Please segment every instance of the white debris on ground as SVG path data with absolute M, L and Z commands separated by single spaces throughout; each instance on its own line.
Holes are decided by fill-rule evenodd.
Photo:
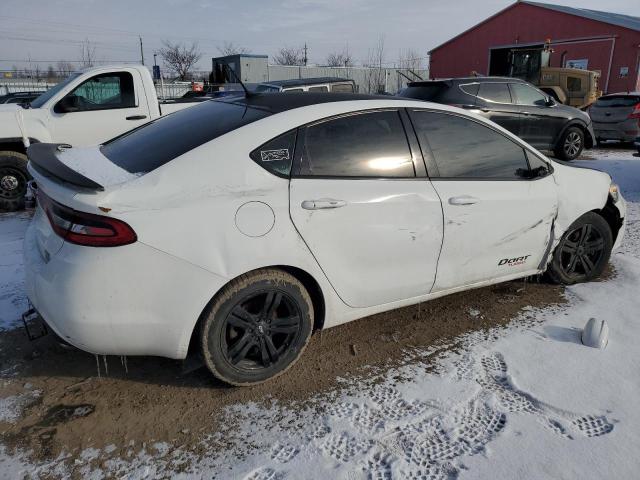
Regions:
M 637 453 L 640 449 L 640 374 L 640 295 L 640 160 L 627 151 L 592 151 L 591 158 L 577 163 L 610 171 L 629 203 L 627 235 L 623 248 L 611 258 L 615 273 L 608 280 L 567 287 L 568 304 L 537 310 L 529 307 L 524 318 L 509 327 L 465 335 L 462 353 L 442 353 L 435 372 L 419 362 L 387 373 L 386 381 L 373 386 L 353 380 L 346 390 L 314 410 L 292 410 L 276 405 L 269 408 L 247 405 L 236 405 L 227 412 L 237 421 L 239 442 L 225 450 L 212 450 L 208 458 L 197 460 L 177 450 L 150 447 L 130 458 L 109 460 L 96 469 L 89 462 L 104 452 L 91 451 L 76 461 L 77 471 L 87 478 L 124 477 L 133 479 L 161 477 L 184 478 L 306 479 L 480 479 L 637 478 L 640 466 Z M 580 331 L 590 318 L 607 321 L 610 329 L 609 345 L 603 351 L 580 344 Z M 0 449 L 0 470 L 11 476 L 56 472 L 60 460 L 47 465 L 29 465 L 20 458 L 9 456 Z M 21 281 L 2 276 L 3 292 L 19 292 Z M 0 228 L 19 230 L 18 226 L 6 227 L 1 224 L 19 222 L 14 216 L 0 220 Z M 3 306 L 17 302 L 10 298 Z

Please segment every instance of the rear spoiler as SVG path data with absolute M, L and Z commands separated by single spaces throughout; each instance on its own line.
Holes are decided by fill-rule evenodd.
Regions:
M 27 150 L 27 155 L 32 167 L 38 172 L 47 177 L 54 177 L 65 182 L 81 187 L 100 191 L 105 190 L 103 186 L 88 178 L 76 171 L 66 165 L 57 158 L 57 154 L 71 147 L 70 145 L 61 143 L 34 143 Z

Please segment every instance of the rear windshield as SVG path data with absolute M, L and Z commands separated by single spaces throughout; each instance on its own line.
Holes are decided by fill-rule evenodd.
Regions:
M 630 107 L 640 103 L 640 96 L 633 96 L 626 95 L 622 96 L 610 96 L 602 97 L 598 99 L 595 105 L 599 107 Z
M 176 112 L 156 120 L 109 141 L 101 147 L 102 153 L 113 163 L 131 173 L 147 173 L 167 163 L 177 157 L 193 149 L 240 127 L 269 116 L 270 112 L 223 101 L 210 100 Z
M 439 96 L 447 89 L 446 85 L 439 83 L 435 83 L 431 85 L 410 86 L 400 91 L 398 95 L 404 97 L 428 101 L 436 101 Z

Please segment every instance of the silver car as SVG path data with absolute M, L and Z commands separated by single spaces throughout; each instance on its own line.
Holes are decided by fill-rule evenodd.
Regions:
M 612 94 L 600 97 L 589 109 L 589 113 L 591 117 L 597 141 L 612 140 L 617 140 L 623 142 L 633 142 L 640 134 L 640 92 L 631 92 Z

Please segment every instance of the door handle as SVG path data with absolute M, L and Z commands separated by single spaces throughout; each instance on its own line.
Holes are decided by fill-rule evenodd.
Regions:
M 471 205 L 479 202 L 479 199 L 471 196 L 463 195 L 464 196 L 453 197 L 449 198 L 448 202 L 452 205 L 460 206 L 467 205 Z
M 531 115 L 531 112 L 530 112 L 525 111 L 521 113 L 524 115 L 529 116 Z
M 134 115 L 126 117 L 126 120 L 140 120 L 145 119 L 148 117 L 145 115 Z
M 319 199 L 317 200 L 307 200 L 303 201 L 301 205 L 303 209 L 308 210 L 330 209 L 343 207 L 348 203 L 342 200 L 330 199 Z

